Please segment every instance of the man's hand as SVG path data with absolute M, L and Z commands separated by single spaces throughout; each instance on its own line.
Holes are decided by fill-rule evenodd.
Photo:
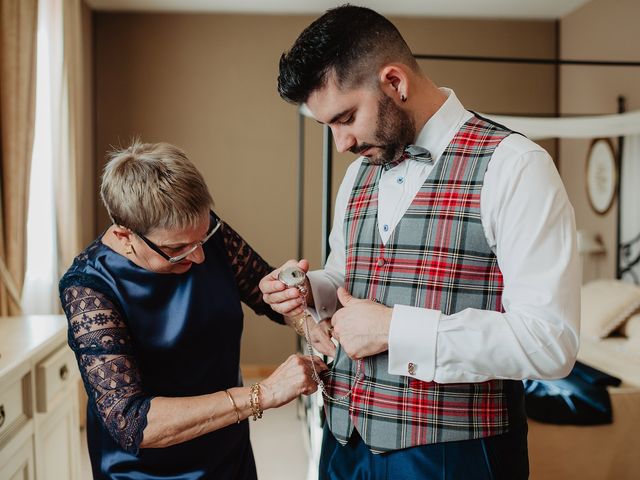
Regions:
M 341 346 L 348 356 L 354 360 L 373 355 L 388 350 L 389 329 L 391 321 L 392 309 L 369 300 L 355 299 L 344 288 L 340 287 L 337 292 L 338 298 L 343 307 L 337 311 L 331 319 L 331 323 L 333 327 L 332 336 L 338 340 Z
M 331 338 L 331 323 L 330 319 L 325 319 L 317 323 L 309 314 L 303 322 L 303 316 L 295 318 L 285 317 L 285 322 L 297 331 L 299 335 L 305 336 L 308 333 L 310 344 L 319 352 L 329 357 L 335 357 L 336 352 L 336 348 Z

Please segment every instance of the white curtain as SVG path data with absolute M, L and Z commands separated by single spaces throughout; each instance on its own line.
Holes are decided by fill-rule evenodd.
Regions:
M 57 313 L 60 309 L 57 291 L 58 278 L 70 265 L 73 259 L 81 250 L 85 241 L 93 235 L 91 214 L 94 194 L 93 171 L 90 159 L 91 153 L 90 123 L 86 109 L 87 93 L 83 68 L 83 50 L 86 39 L 82 29 L 82 0 L 47 0 L 39 2 L 36 121 L 28 221 L 27 271 L 22 299 L 23 312 L 35 314 Z
M 640 256 L 640 146 L 640 134 L 624 137 L 620 184 L 620 214 L 621 228 L 620 241 L 623 246 L 627 244 L 621 251 L 621 264 L 623 268 Z M 640 262 L 629 268 L 627 272 L 623 272 L 622 278 L 640 285 Z
M 38 24 L 36 105 L 36 120 L 32 161 L 27 229 L 27 264 L 22 299 L 22 309 L 25 314 L 50 314 L 58 311 L 57 288 L 58 271 L 56 256 L 55 215 L 53 185 L 52 181 L 54 157 L 57 154 L 61 136 L 61 120 L 63 86 L 62 75 L 63 53 L 62 0 L 39 1 Z
M 615 137 L 640 134 L 640 111 L 636 111 L 619 114 L 560 118 L 519 117 L 514 116 L 482 115 L 521 133 L 534 140 L 553 138 L 592 138 Z
M 58 274 L 62 275 L 82 249 L 94 237 L 93 216 L 95 189 L 90 110 L 91 98 L 89 78 L 85 66 L 92 60 L 84 56 L 91 35 L 83 30 L 83 0 L 64 0 L 62 7 L 62 22 L 64 30 L 64 50 L 62 102 L 59 120 L 60 134 L 54 157 L 54 187 L 56 206 L 56 211 Z

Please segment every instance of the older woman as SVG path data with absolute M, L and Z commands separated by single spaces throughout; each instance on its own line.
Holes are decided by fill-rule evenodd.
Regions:
M 124 150 L 114 152 L 105 168 L 100 194 L 114 224 L 78 256 L 60 282 L 61 300 L 69 322 L 69 343 L 75 353 L 89 398 L 87 425 L 88 445 L 95 479 L 256 479 L 256 471 L 249 438 L 248 417 L 261 418 L 263 410 L 280 406 L 315 389 L 309 359 L 293 354 L 267 379 L 250 387 L 243 387 L 239 372 L 240 339 L 243 326 L 242 302 L 280 324 L 284 319 L 263 303 L 257 282 L 272 269 L 235 231 L 210 211 L 212 199 L 201 175 L 180 149 L 167 144 L 135 144 Z M 314 359 L 317 370 L 327 368 L 319 359 Z

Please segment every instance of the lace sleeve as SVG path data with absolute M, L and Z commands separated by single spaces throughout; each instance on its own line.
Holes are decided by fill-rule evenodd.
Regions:
M 132 339 L 119 311 L 107 296 L 91 288 L 79 286 L 69 286 L 63 290 L 61 297 L 64 309 L 69 325 L 69 345 L 75 352 L 90 404 L 114 440 L 127 452 L 137 454 L 147 422 L 147 415 L 152 397 L 145 394 L 141 385 L 141 375 L 132 352 Z
M 275 322 L 285 324 L 282 315 L 275 312 L 263 301 L 259 285 L 260 280 L 275 269 L 265 261 L 259 255 L 240 235 L 227 224 L 223 224 L 222 233 L 224 245 L 240 292 L 242 301 L 260 315 L 265 315 Z

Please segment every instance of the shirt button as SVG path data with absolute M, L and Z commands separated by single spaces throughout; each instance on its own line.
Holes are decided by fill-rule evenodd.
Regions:
M 384 266 L 385 264 L 385 259 L 383 258 L 379 258 L 377 262 L 377 266 L 380 267 Z
M 398 177 L 397 179 L 397 183 L 400 184 L 402 184 L 404 181 L 404 177 Z
M 409 362 L 407 368 L 409 375 L 415 375 L 416 369 L 417 369 L 417 365 L 411 362 Z
M 383 231 L 387 232 L 389 230 L 389 226 L 390 225 L 386 224 L 384 225 L 383 226 Z

